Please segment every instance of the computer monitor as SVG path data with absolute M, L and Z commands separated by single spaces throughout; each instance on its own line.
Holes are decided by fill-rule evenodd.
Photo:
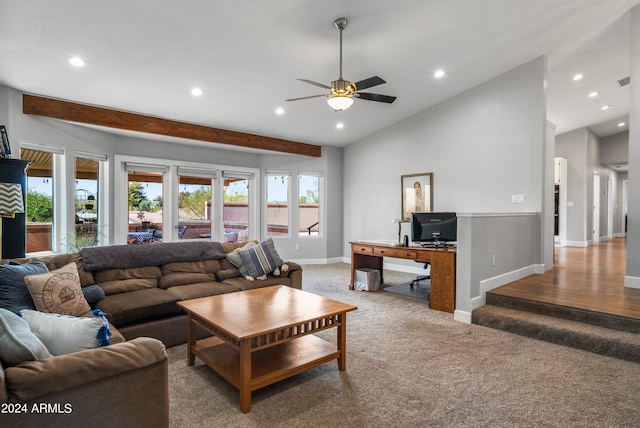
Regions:
M 457 241 L 457 217 L 456 213 L 450 212 L 418 212 L 411 215 L 411 234 L 412 242 L 424 244 L 433 243 L 449 243 Z

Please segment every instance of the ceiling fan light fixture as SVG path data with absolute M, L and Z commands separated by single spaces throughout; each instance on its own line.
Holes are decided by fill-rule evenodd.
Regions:
M 347 110 L 353 103 L 353 98 L 349 96 L 339 95 L 335 95 L 328 98 L 327 101 L 330 107 L 337 111 Z

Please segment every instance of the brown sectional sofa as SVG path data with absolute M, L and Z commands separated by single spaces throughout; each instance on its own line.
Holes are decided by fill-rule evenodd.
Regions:
M 302 289 L 302 268 L 288 261 L 289 270 L 281 276 L 251 281 L 242 277 L 238 269 L 226 259 L 226 254 L 247 243 L 222 243 L 208 242 L 181 242 L 87 248 L 75 253 L 15 260 L 19 262 L 41 261 L 52 271 L 73 261 L 77 265 L 82 287 L 95 284 L 101 287 L 106 296 L 94 305 L 108 316 L 114 335 L 110 346 L 20 364 L 14 367 L 0 369 L 0 403 L 71 403 L 73 411 L 67 414 L 0 415 L 10 426 L 130 426 L 168 426 L 168 363 L 165 348 L 186 342 L 187 318 L 175 303 L 184 300 L 280 284 Z M 207 333 L 199 331 L 201 337 Z

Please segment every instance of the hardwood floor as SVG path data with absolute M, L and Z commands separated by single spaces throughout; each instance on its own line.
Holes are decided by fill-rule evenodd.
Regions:
M 624 277 L 626 270 L 626 238 L 615 238 L 586 248 L 568 247 L 556 248 L 554 268 L 543 274 L 533 275 L 490 291 L 490 293 L 570 307 L 626 317 L 640 319 L 640 289 L 624 288 Z

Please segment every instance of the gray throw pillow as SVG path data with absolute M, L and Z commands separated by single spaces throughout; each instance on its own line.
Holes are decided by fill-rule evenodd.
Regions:
M 269 238 L 253 247 L 246 249 L 242 247 L 239 252 L 240 256 L 241 256 L 249 275 L 252 277 L 257 278 L 270 273 L 283 264 L 283 262 L 276 250 L 272 238 Z
M 103 289 L 98 285 L 90 285 L 82 288 L 82 292 L 85 298 L 91 307 L 94 308 L 97 303 L 101 300 L 105 298 L 105 293 Z
M 33 361 L 39 359 L 51 357 L 51 355 L 45 346 L 31 331 L 28 323 L 19 316 L 12 312 L 4 308 L 0 308 L 0 359 L 4 367 L 11 367 L 26 361 Z
M 47 273 L 48 269 L 42 262 L 34 261 L 27 263 L 21 264 L 11 261 L 0 266 L 0 308 L 4 308 L 16 313 L 23 309 L 35 309 L 35 305 L 27 287 L 24 281 L 24 277 L 28 275 Z
M 241 255 L 240 256 L 240 251 L 243 250 L 248 249 L 259 244 L 254 241 L 250 241 L 243 245 L 242 247 L 238 248 L 231 252 L 226 254 L 226 259 L 230 262 L 239 270 L 243 278 L 249 275 L 243 259 Z

